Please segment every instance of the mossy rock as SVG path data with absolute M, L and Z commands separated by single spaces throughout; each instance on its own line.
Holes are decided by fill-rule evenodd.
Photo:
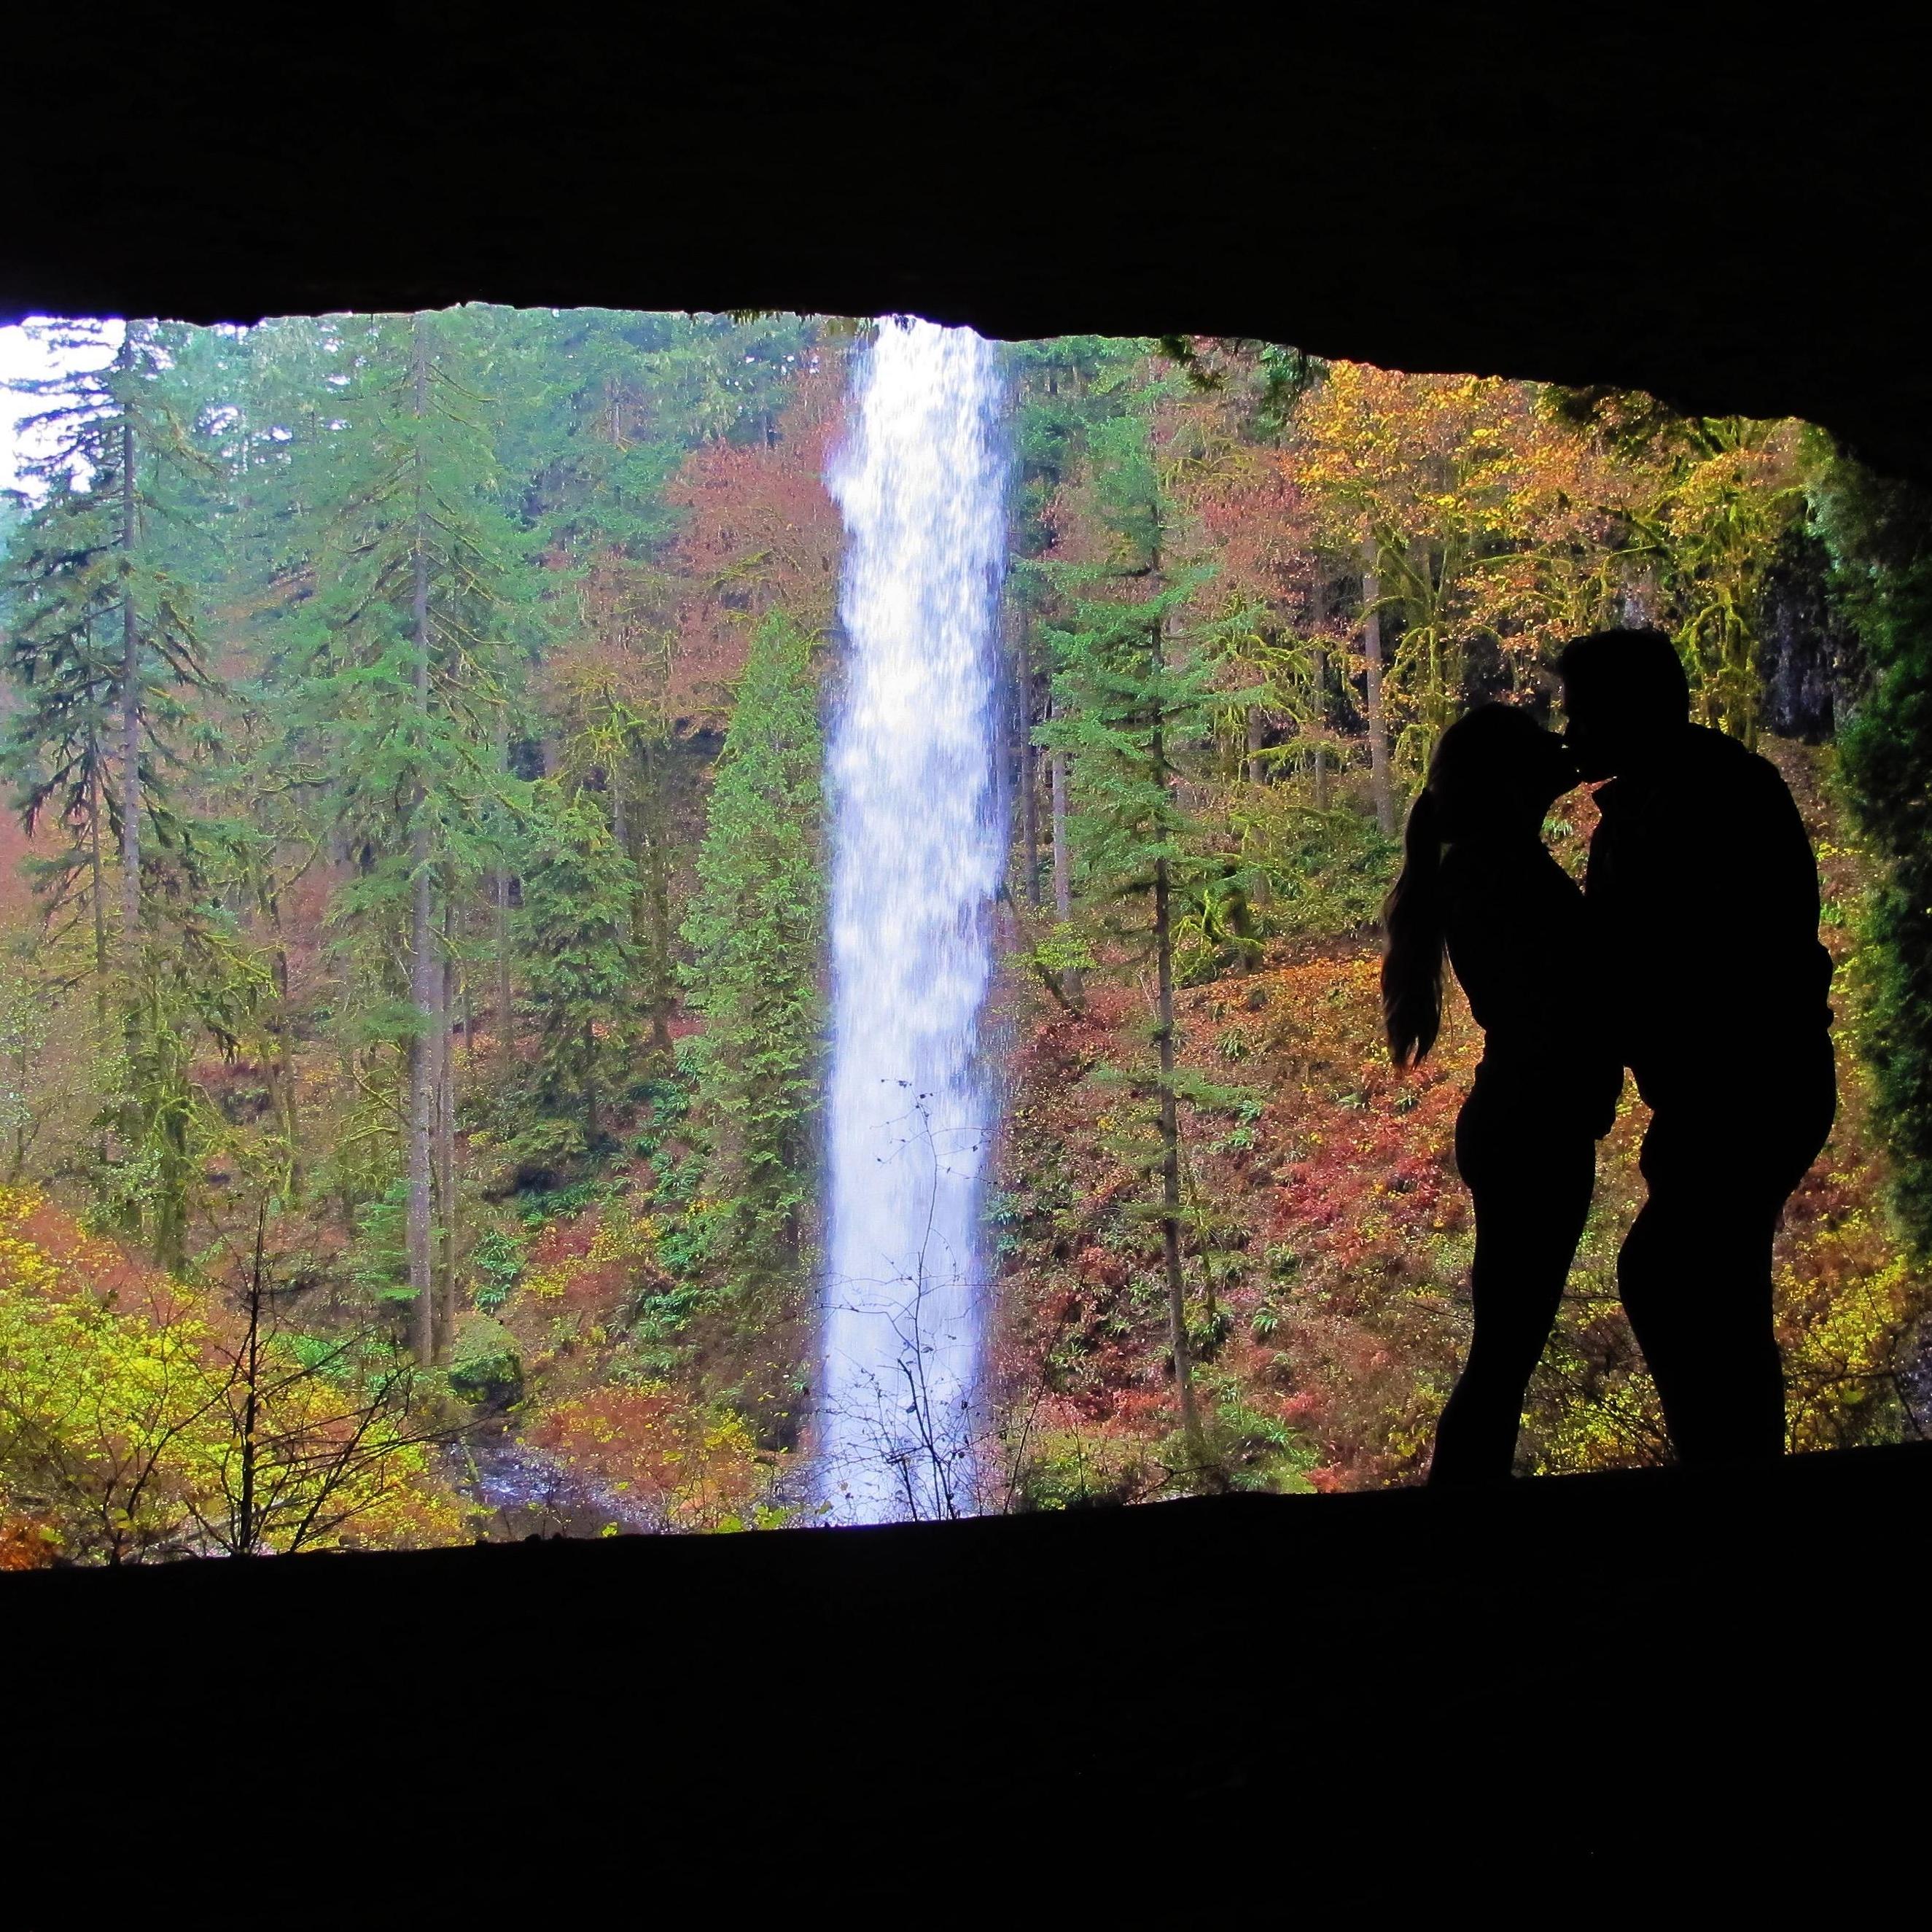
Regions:
M 477 1406 L 502 1406 L 514 1400 L 522 1390 L 522 1367 L 515 1339 L 505 1326 L 485 1316 L 472 1316 L 460 1325 L 448 1373 L 450 1389 L 460 1400 Z

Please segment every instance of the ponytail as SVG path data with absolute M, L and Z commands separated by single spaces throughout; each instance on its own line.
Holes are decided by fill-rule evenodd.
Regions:
M 1384 1028 L 1391 1058 L 1398 1066 L 1418 1064 L 1433 1046 L 1440 1030 L 1445 916 L 1438 884 L 1442 839 L 1440 809 L 1433 792 L 1426 788 L 1414 800 L 1405 828 L 1405 864 L 1384 908 L 1387 941 L 1381 981 Z

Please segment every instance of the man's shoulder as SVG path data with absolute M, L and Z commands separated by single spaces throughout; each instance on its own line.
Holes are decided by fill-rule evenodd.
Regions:
M 1744 746 L 1740 740 L 1720 730 L 1695 724 L 1686 725 L 1680 758 L 1694 767 L 1738 770 L 1750 765 L 1768 765 L 1768 762 Z
M 1784 782 L 1774 764 L 1730 734 L 1712 728 L 1693 724 L 1686 726 L 1686 762 L 1694 767 L 1734 775 L 1744 773 Z
M 1714 838 L 1732 841 L 1753 823 L 1765 825 L 1796 818 L 1796 806 L 1777 765 L 1725 733 L 1706 727 L 1688 724 L 1669 756 L 1636 776 L 1615 778 L 1597 787 L 1594 796 L 1601 816 L 1592 839 L 1592 851 L 1650 850 L 1659 844 L 1686 855 Z
M 1789 788 L 1774 763 L 1726 734 L 1705 726 L 1687 726 L 1687 739 L 1678 769 L 1683 778 L 1696 788 L 1720 790 L 1734 796 L 1760 796 L 1768 801 L 1789 798 Z

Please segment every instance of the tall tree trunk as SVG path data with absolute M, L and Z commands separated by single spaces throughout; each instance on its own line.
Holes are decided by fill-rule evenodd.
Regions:
M 97 1020 L 104 1027 L 107 1015 L 107 978 L 108 951 L 106 928 L 102 835 L 103 806 L 100 752 L 97 742 L 91 748 L 88 787 L 89 854 L 95 975 L 95 1002 Z
M 1050 762 L 1052 862 L 1055 908 L 1058 917 L 1064 920 L 1071 918 L 1070 859 L 1067 832 L 1068 790 L 1067 756 L 1063 747 L 1054 747 Z
M 258 1220 L 248 1291 L 243 1413 L 241 1420 L 241 1479 L 234 1531 L 234 1554 L 254 1555 L 260 1537 L 256 1498 L 259 1461 L 260 1393 L 261 1381 L 261 1345 L 264 1296 L 266 1212 Z
M 1460 695 L 1461 676 L 1454 650 L 1446 645 L 1440 619 L 1443 586 L 1454 572 L 1450 549 L 1437 554 L 1420 538 L 1414 538 L 1405 547 L 1404 567 L 1407 580 L 1404 602 L 1409 623 L 1426 630 L 1426 651 L 1421 668 L 1421 722 L 1426 736 L 1420 748 L 1424 767 L 1453 718 Z
M 514 1031 L 512 984 L 508 913 L 510 879 L 507 866 L 500 862 L 493 868 L 490 884 L 494 981 L 492 1033 L 500 1064 L 500 1078 L 507 1078 L 514 1060 Z M 496 730 L 496 756 L 499 771 L 508 770 L 508 722 L 500 715 Z
M 426 826 L 419 826 L 412 837 L 412 995 L 418 1025 L 410 1044 L 407 1170 L 406 1252 L 414 1315 L 412 1344 L 419 1360 L 426 1364 L 435 1358 L 434 1182 L 436 1087 L 435 1025 L 441 964 L 435 957 L 430 842 Z
M 1208 1460 L 1193 1388 L 1192 1354 L 1186 1331 L 1181 1235 L 1181 1161 L 1178 1100 L 1175 1090 L 1176 1050 L 1169 864 L 1164 850 L 1155 860 L 1154 889 L 1154 936 L 1156 969 L 1156 1040 L 1160 1074 L 1159 1115 L 1162 1180 L 1162 1234 L 1173 1376 L 1183 1433 L 1197 1477 L 1207 1476 Z M 1150 735 L 1150 757 L 1156 783 L 1171 794 L 1174 784 L 1166 761 L 1164 729 L 1157 713 Z M 1150 626 L 1150 653 L 1156 672 L 1165 670 L 1166 617 Z M 1158 592 L 1162 565 L 1158 535 L 1150 556 L 1154 590 Z
M 624 896 L 619 922 L 619 932 L 627 943 L 636 938 L 636 913 L 644 884 L 628 804 L 628 792 L 625 769 L 628 757 L 628 733 L 607 769 L 607 784 L 610 790 L 613 838 L 626 860 L 628 890 Z M 590 1144 L 594 1146 L 596 1135 L 590 1134 Z
M 450 1024 L 451 993 L 454 971 L 451 904 L 446 897 L 445 913 L 446 942 L 437 1015 L 436 1190 L 442 1226 L 440 1255 L 439 1318 L 441 1348 L 446 1352 L 453 1342 L 457 1310 L 456 1262 L 458 1227 L 454 1153 L 454 1101 L 452 1030 Z
M 266 1028 L 269 1039 L 268 1070 L 272 1100 L 278 1127 L 286 1150 L 288 1187 L 291 1199 L 300 1199 L 303 1179 L 295 1058 L 288 1025 L 290 975 L 287 951 L 280 917 L 278 893 L 268 893 L 267 908 L 272 936 L 271 967 L 275 1000 Z
M 1026 897 L 1029 906 L 1037 910 L 1042 904 L 1035 756 L 1032 738 L 1033 673 L 1030 662 L 1029 615 L 1023 605 L 1012 604 L 1016 627 L 1016 721 L 1017 733 L 1017 775 L 1020 794 Z
M 610 826 L 614 841 L 627 856 L 631 856 L 628 808 L 622 767 L 626 751 L 621 747 L 604 766 L 604 783 L 610 797 Z
M 1367 726 L 1370 744 L 1372 790 L 1378 826 L 1385 836 L 1394 837 L 1396 826 L 1383 693 L 1383 651 L 1381 612 L 1376 607 L 1381 595 L 1381 582 L 1372 545 L 1366 553 L 1363 586 L 1364 610 L 1364 644 L 1366 670 Z
M 1192 1364 L 1185 1320 L 1185 1291 L 1181 1244 L 1181 1168 L 1178 1103 L 1175 1091 L 1175 1030 L 1169 877 L 1168 861 L 1164 856 L 1156 860 L 1154 896 L 1157 978 L 1157 1038 L 1160 1070 L 1159 1130 L 1161 1146 L 1162 1246 L 1173 1373 L 1184 1436 L 1199 1473 L 1205 1472 L 1207 1459 L 1192 1383 Z M 1162 735 L 1157 730 L 1154 738 L 1156 758 L 1162 754 Z
M 122 476 L 121 548 L 122 551 L 122 929 L 124 947 L 130 955 L 140 938 L 141 920 L 140 826 L 142 791 L 140 770 L 142 712 L 139 631 L 134 592 L 134 553 L 137 540 L 134 435 L 131 422 L 123 420 L 121 434 Z
M 442 970 L 436 953 L 427 778 L 415 787 L 412 836 L 411 996 L 417 1024 L 410 1043 L 407 1157 L 406 1258 L 413 1303 L 412 1345 L 419 1363 L 428 1364 L 435 1357 L 433 1195 L 436 1022 Z M 412 622 L 416 656 L 414 694 L 426 758 L 430 694 L 428 606 L 428 514 L 422 442 L 428 411 L 428 368 L 424 318 L 414 320 L 413 356 L 417 431 L 416 516 L 412 555 Z
M 1258 788 L 1266 783 L 1266 765 L 1262 754 L 1264 748 L 1265 728 L 1263 715 L 1258 706 L 1250 706 L 1246 713 L 1246 774 L 1249 784 Z M 1270 899 L 1270 886 L 1265 868 L 1256 866 L 1251 872 L 1248 896 L 1250 904 L 1257 907 L 1266 906 Z
M 1248 709 L 1246 722 L 1246 778 L 1249 783 L 1258 787 L 1266 782 L 1264 761 L 1262 754 L 1265 748 L 1265 724 L 1260 707 L 1251 705 Z
M 1070 854 L 1068 840 L 1068 759 L 1064 747 L 1054 747 L 1049 760 L 1051 845 L 1054 898 L 1056 916 L 1062 923 L 1071 919 L 1072 911 L 1070 880 Z M 1069 1004 L 1078 1008 L 1084 999 L 1081 969 L 1070 966 L 1061 974 L 1061 987 Z
M 506 868 L 500 866 L 495 869 L 492 882 L 492 944 L 494 958 L 493 1030 L 504 1071 L 507 1073 L 514 1059 L 514 1012 L 508 930 L 509 877 Z

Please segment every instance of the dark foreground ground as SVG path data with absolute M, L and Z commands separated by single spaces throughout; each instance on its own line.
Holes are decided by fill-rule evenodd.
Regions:
M 16 1924 L 709 1924 L 899 1923 L 1166 1919 L 1378 1923 L 1383 1907 L 1498 1922 L 1596 1922 L 1763 1905 L 1854 1921 L 1924 1891 L 1925 1540 L 1932 1502 L 1932 1446 L 1800 1459 L 1750 1478 L 1584 1477 L 1522 1484 L 1499 1495 L 1246 1498 L 906 1528 L 548 1544 L 0 1576 L 8 1773 L 4 1918 Z

